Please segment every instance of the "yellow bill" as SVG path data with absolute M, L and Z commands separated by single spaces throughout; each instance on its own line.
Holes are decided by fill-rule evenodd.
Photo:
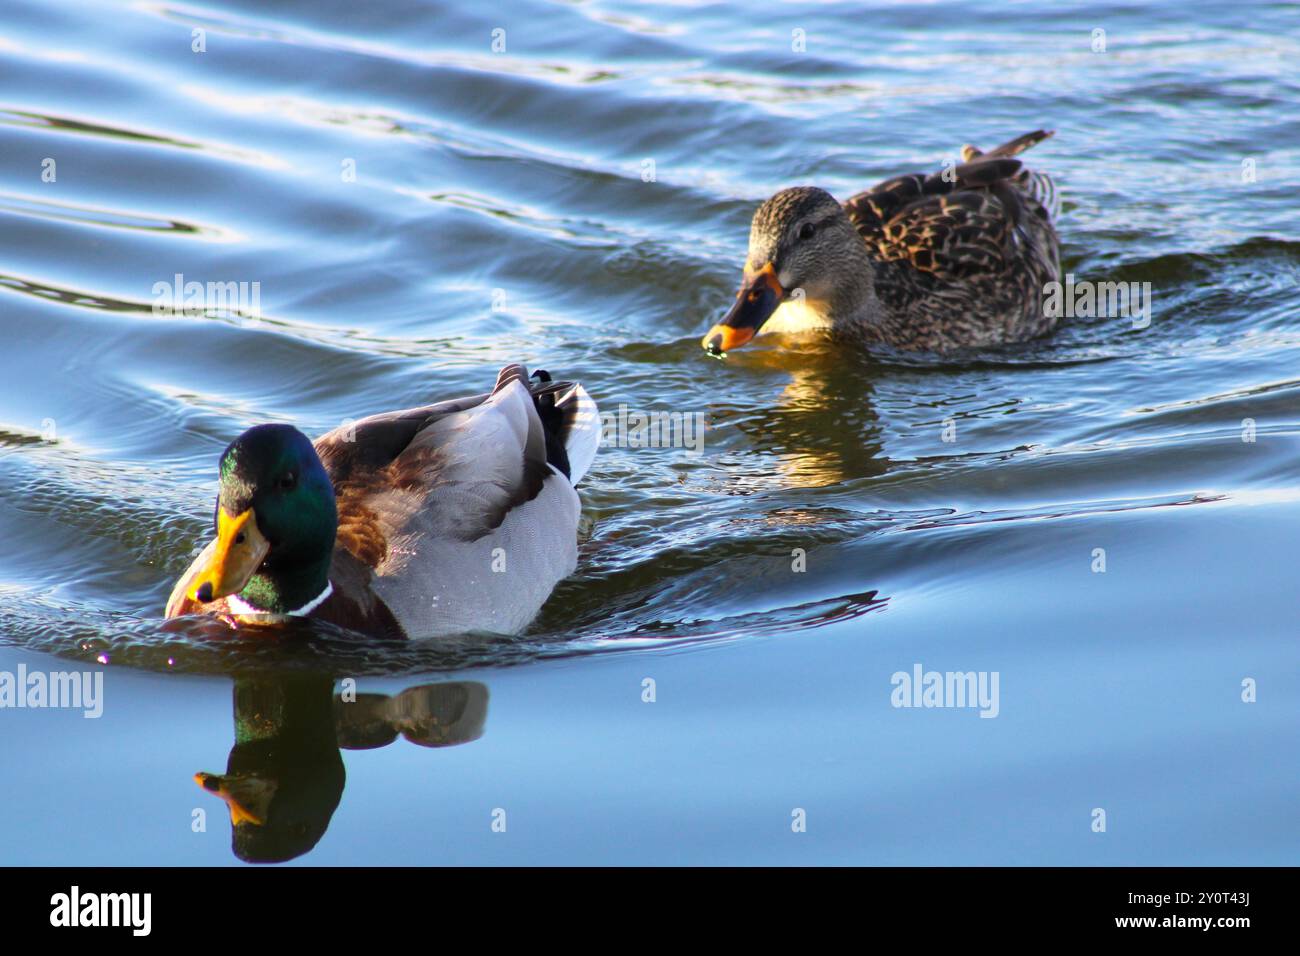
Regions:
M 242 590 L 259 566 L 269 550 L 269 543 L 259 530 L 252 507 L 233 517 L 220 507 L 217 516 L 218 534 L 216 546 L 207 565 L 195 576 L 188 596 L 194 600 L 206 603 Z

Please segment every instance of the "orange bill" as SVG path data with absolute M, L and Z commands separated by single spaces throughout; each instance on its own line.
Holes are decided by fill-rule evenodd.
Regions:
M 731 309 L 720 323 L 712 327 L 702 341 L 702 346 L 712 354 L 719 355 L 746 344 L 756 335 L 784 299 L 784 290 L 777 278 L 773 265 L 769 262 L 757 270 L 746 269 L 742 286 Z

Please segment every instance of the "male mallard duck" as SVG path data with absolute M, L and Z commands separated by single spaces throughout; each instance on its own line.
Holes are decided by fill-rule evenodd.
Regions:
M 1034 173 L 1013 157 L 1053 134 L 1042 130 L 1021 136 L 985 154 L 969 144 L 962 149 L 963 162 L 940 173 L 906 175 L 883 182 L 841 204 L 823 190 L 804 186 L 781 191 L 762 204 L 753 217 L 743 284 L 731 309 L 705 336 L 702 345 L 714 355 L 739 348 L 761 331 L 800 332 L 818 328 L 899 348 L 940 351 L 1018 341 L 1050 331 L 1057 319 L 1043 313 L 1044 285 L 1059 279 L 1059 242 L 1052 220 L 1059 214 L 1053 184 L 1045 174 Z
M 574 488 L 593 460 L 600 436 L 595 405 L 580 384 L 552 381 L 543 371 L 534 385 L 521 364 L 503 368 L 491 393 L 370 417 L 341 427 L 312 442 L 290 425 L 261 425 L 244 432 L 222 453 L 215 521 L 216 535 L 177 583 L 167 603 L 167 617 L 198 613 L 220 615 L 232 623 L 269 623 L 295 616 L 316 618 L 378 636 L 414 638 L 477 631 L 517 633 L 532 620 L 556 584 L 575 570 L 580 503 Z

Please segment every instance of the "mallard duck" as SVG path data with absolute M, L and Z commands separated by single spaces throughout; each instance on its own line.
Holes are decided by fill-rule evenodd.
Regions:
M 1013 157 L 1053 134 L 1039 129 L 985 153 L 969 144 L 962 149 L 963 162 L 938 173 L 897 176 L 841 203 L 824 190 L 808 187 L 784 189 L 762 204 L 753 217 L 743 283 L 732 309 L 704 337 L 702 345 L 716 355 L 741 347 L 761 331 L 799 332 L 822 329 L 869 344 L 875 342 L 903 349 L 942 351 L 1019 341 L 1050 331 L 1057 319 L 1043 313 L 1044 285 L 1059 279 L 1059 242 L 1054 225 L 1059 209 L 1052 181 Z
M 476 631 L 514 634 L 528 626 L 556 584 L 575 570 L 580 503 L 575 488 L 594 458 L 599 441 L 598 411 L 584 389 L 576 383 L 554 382 L 542 371 L 533 385 L 523 365 L 502 368 L 491 393 L 365 418 L 311 441 L 297 429 L 283 424 L 257 425 L 236 438 L 220 457 L 215 536 L 172 589 L 166 615 L 217 614 L 232 624 L 271 624 L 294 616 L 320 619 L 375 636 L 418 638 Z

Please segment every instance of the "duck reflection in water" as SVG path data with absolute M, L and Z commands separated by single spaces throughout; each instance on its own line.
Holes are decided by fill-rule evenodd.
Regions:
M 421 747 L 448 747 L 473 741 L 483 734 L 488 704 L 488 688 L 479 682 L 444 682 L 411 687 L 394 696 L 374 693 L 334 693 L 334 681 L 328 676 L 314 676 L 240 678 L 233 687 L 235 739 L 224 774 L 196 773 L 195 782 L 224 801 L 230 810 L 233 854 L 245 862 L 284 862 L 309 852 L 323 836 L 343 794 L 345 771 L 340 749 L 363 750 L 387 746 L 400 736 Z
M 882 370 L 873 358 L 836 349 L 830 340 L 801 340 L 799 349 L 771 347 L 747 351 L 725 368 L 725 374 L 767 380 L 761 387 L 771 389 L 773 372 L 785 380 L 764 402 L 751 407 L 712 406 L 711 417 L 716 425 L 734 424 L 750 441 L 729 465 L 727 482 L 731 490 L 745 492 L 775 488 L 815 488 L 884 474 L 889 464 L 883 453 L 882 426 L 874 407 L 875 382 Z

